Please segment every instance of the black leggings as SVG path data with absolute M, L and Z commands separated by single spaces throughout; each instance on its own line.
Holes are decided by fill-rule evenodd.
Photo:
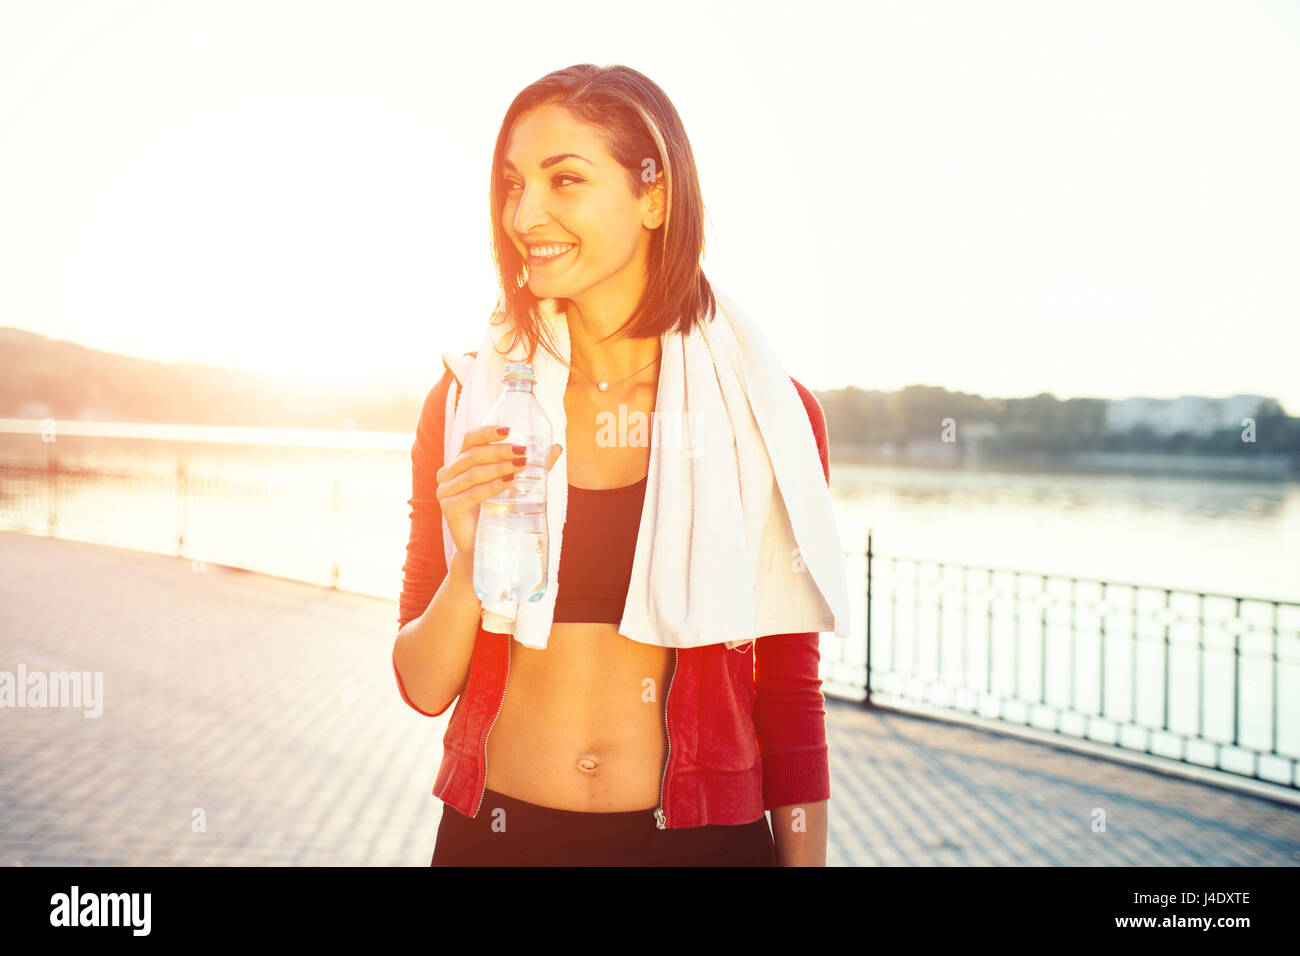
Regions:
M 580 812 L 540 806 L 487 789 L 476 818 L 469 818 L 450 806 L 444 806 L 431 866 L 776 866 L 775 847 L 766 814 L 749 823 L 658 830 L 651 809 L 623 812 Z

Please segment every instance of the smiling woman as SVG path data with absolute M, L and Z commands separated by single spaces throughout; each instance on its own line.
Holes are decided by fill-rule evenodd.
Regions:
M 761 865 L 825 862 L 825 803 L 830 786 L 816 634 L 773 635 L 732 652 L 724 643 L 680 648 L 636 642 L 619 633 L 645 497 L 652 449 L 644 442 L 601 441 L 601 421 L 654 416 L 664 337 L 712 320 L 717 302 L 701 268 L 703 208 L 694 161 L 680 118 L 662 89 L 627 67 L 580 65 L 550 74 L 520 92 L 504 115 L 490 176 L 493 247 L 505 306 L 500 313 L 532 355 L 540 346 L 581 375 L 568 377 L 563 396 L 569 496 L 552 625 L 543 650 L 481 628 L 471 575 L 476 506 L 521 468 L 492 437 L 471 432 L 455 460 L 442 461 L 449 375 L 429 395 L 413 450 L 415 505 L 394 666 L 405 701 L 434 717 L 459 699 L 447 730 L 435 792 L 445 803 L 432 864 Z M 570 339 L 567 363 L 538 306 L 546 298 L 562 303 Z M 764 809 L 796 810 L 801 824 L 774 840 Z M 801 391 L 819 449 L 825 447 L 819 405 Z M 443 518 L 457 545 L 448 568 L 442 552 Z
M 606 331 L 605 339 L 621 334 L 628 345 L 639 339 L 654 340 L 671 325 L 686 335 L 695 322 L 712 315 L 715 299 L 699 264 L 704 248 L 704 209 L 693 152 L 678 113 L 661 89 L 642 74 L 619 65 L 601 70 L 589 64 L 551 73 L 520 93 L 505 114 L 494 153 L 491 188 L 492 243 L 508 312 L 524 317 L 521 330 L 530 348 L 552 344 L 543 340 L 537 305 L 540 299 L 560 295 L 581 309 L 583 293 L 598 285 L 630 302 L 629 314 Z M 575 365 L 586 369 L 581 348 L 589 344 L 574 341 Z M 649 357 L 645 341 L 640 350 Z

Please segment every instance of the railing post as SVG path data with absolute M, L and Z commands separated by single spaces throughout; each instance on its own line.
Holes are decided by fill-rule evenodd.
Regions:
M 337 589 L 339 576 L 340 540 L 341 506 L 341 492 L 339 475 L 336 469 L 333 479 L 333 500 L 332 504 L 333 518 L 333 560 L 331 568 L 331 588 Z
M 59 466 L 57 452 L 50 446 L 46 461 L 46 470 L 48 498 L 48 510 L 47 515 L 48 533 L 50 537 L 57 537 L 58 509 L 58 474 Z
M 1233 735 L 1232 742 L 1234 749 L 1240 745 L 1240 686 L 1241 630 L 1240 626 L 1242 598 L 1238 596 L 1235 600 L 1234 622 L 1236 626 L 1232 635 L 1233 645 Z
M 176 495 L 177 507 L 176 516 L 177 538 L 177 557 L 184 557 L 185 526 L 184 521 L 184 501 L 186 490 L 186 480 L 183 462 L 178 461 L 176 476 Z
M 961 605 L 962 634 L 961 641 L 961 663 L 960 686 L 962 690 L 968 689 L 969 670 L 968 653 L 968 629 L 969 608 L 968 587 L 968 568 L 962 564 L 961 569 L 962 588 Z
M 1048 678 L 1047 660 L 1048 656 L 1047 633 L 1048 628 L 1047 613 L 1047 586 L 1048 576 L 1043 574 L 1040 581 L 1040 706 L 1047 706 L 1046 691 L 1046 686 Z M 1058 730 L 1059 728 L 1059 711 L 1058 713 Z
M 1021 614 L 1020 591 L 1021 572 L 1017 570 L 1013 572 L 1014 578 L 1013 588 L 1014 606 L 1012 617 L 1013 630 L 1012 657 L 1012 699 L 1018 702 L 1020 698 L 1020 672 L 1019 668 L 1021 639 L 1020 634 Z
M 1197 663 L 1197 738 L 1204 738 L 1204 680 L 1205 658 L 1205 593 L 1198 593 Z
M 935 630 L 935 638 L 936 656 L 935 660 L 936 682 L 938 686 L 937 692 L 941 701 L 946 699 L 946 693 L 949 686 L 945 678 L 943 662 L 943 606 L 944 562 L 936 562 L 936 585 L 935 589 L 937 606 Z
M 871 642 L 872 620 L 872 528 L 868 527 L 867 531 L 866 552 L 866 573 L 865 650 L 864 659 L 865 663 L 864 686 L 864 706 L 871 707 Z
M 1166 613 L 1162 645 L 1163 667 L 1163 686 L 1162 690 L 1163 704 L 1163 717 L 1162 730 L 1169 732 L 1170 687 L 1170 671 L 1171 665 L 1170 658 L 1171 630 L 1170 619 L 1172 611 L 1171 601 L 1172 589 L 1165 589 L 1165 596 L 1164 609 Z M 1186 757 L 1186 741 L 1184 741 L 1183 750 Z
M 1130 672 L 1129 676 L 1130 692 L 1130 722 L 1135 726 L 1140 727 L 1138 708 L 1138 661 L 1137 650 L 1141 625 L 1139 613 L 1140 601 L 1140 590 L 1138 585 L 1130 585 L 1133 603 L 1131 627 L 1130 658 Z M 1148 729 L 1147 744 L 1147 752 L 1151 749 L 1152 732 Z
M 1076 616 L 1077 606 L 1077 595 L 1076 578 L 1070 577 L 1070 636 L 1068 658 L 1068 665 L 1070 678 L 1069 691 L 1069 708 L 1072 713 L 1076 708 L 1076 698 L 1078 669 L 1076 665 L 1076 646 L 1077 624 Z
M 993 623 L 993 608 L 995 600 L 993 585 L 993 571 L 990 567 L 987 571 L 986 629 L 986 682 L 985 691 L 991 698 L 993 694 L 993 644 L 994 640 Z M 998 701 L 998 715 L 1001 716 L 1001 698 L 999 694 Z
M 1271 679 L 1272 727 L 1271 750 L 1273 755 L 1278 755 L 1278 728 L 1280 717 L 1279 703 L 1278 699 L 1279 641 L 1278 623 L 1279 619 L 1279 602 L 1272 601 L 1272 633 L 1270 663 Z
M 911 678 L 916 679 L 919 672 L 920 616 L 920 593 L 921 589 L 919 577 L 920 559 L 912 561 L 913 573 L 912 583 L 913 597 L 913 612 L 912 616 L 913 626 L 911 639 L 912 655 Z

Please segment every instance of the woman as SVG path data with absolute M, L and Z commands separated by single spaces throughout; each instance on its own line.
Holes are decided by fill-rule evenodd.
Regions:
M 618 633 L 651 458 L 649 444 L 601 441 L 598 416 L 649 420 L 656 404 L 662 333 L 709 317 L 715 300 L 699 265 L 703 244 L 703 209 L 693 157 L 677 111 L 656 84 L 630 68 L 582 65 L 551 73 L 521 92 L 504 116 L 491 170 L 494 255 L 509 314 L 530 317 L 519 326 L 532 349 L 540 344 L 535 305 L 548 296 L 565 301 L 571 348 L 570 373 L 564 399 L 568 429 L 551 451 L 548 467 L 568 448 L 569 503 L 554 620 L 545 650 L 534 650 L 480 627 L 480 603 L 473 591 L 473 548 L 479 503 L 506 487 L 525 462 L 489 428 L 471 429 L 454 461 L 441 460 L 448 372 L 426 401 L 413 450 L 412 526 L 393 664 L 402 699 L 425 715 L 438 716 L 457 699 L 434 792 L 445 802 L 432 865 L 824 865 L 829 777 L 816 633 L 765 636 L 738 654 L 720 645 L 674 649 L 635 642 Z M 826 468 L 825 422 L 814 397 L 797 384 Z M 442 555 L 442 518 L 457 545 L 450 568 Z

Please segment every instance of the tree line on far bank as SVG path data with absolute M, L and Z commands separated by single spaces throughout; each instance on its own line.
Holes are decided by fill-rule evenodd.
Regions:
M 876 446 L 888 442 L 901 447 L 913 442 L 944 440 L 946 419 L 952 421 L 949 431 L 961 443 L 964 429 L 973 427 L 971 436 L 977 435 L 982 453 L 995 456 L 1034 453 L 1055 456 L 1091 451 L 1224 455 L 1240 453 L 1244 444 L 1258 452 L 1300 456 L 1300 418 L 1288 416 L 1278 403 L 1268 400 L 1256 404 L 1252 436 L 1247 426 L 1223 427 L 1205 434 L 1182 431 L 1164 435 L 1145 423 L 1122 431 L 1106 428 L 1107 399 L 1086 398 L 1059 399 L 1047 392 L 1025 398 L 991 398 L 918 384 L 891 392 L 846 388 L 815 393 L 826 412 L 828 435 L 832 445 Z M 1253 437 L 1253 445 L 1243 439 Z

